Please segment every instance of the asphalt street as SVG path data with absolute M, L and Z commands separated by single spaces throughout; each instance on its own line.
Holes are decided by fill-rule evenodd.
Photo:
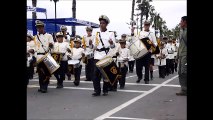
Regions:
M 187 120 L 187 96 L 176 96 L 175 93 L 180 91 L 180 87 L 177 72 L 171 74 L 163 79 L 159 77 L 157 66 L 154 67 L 154 79 L 150 81 L 150 84 L 144 84 L 144 80 L 139 83 L 136 83 L 137 77 L 134 69 L 134 73 L 128 73 L 126 77 L 126 84 L 124 89 L 120 89 L 118 88 L 117 92 L 109 92 L 109 96 L 100 96 L 94 97 L 90 94 L 94 93 L 93 84 L 91 81 L 85 81 L 85 68 L 83 65 L 81 76 L 80 86 L 75 86 L 73 83 L 73 74 L 71 81 L 65 80 L 63 89 L 56 89 L 56 79 L 53 75 L 51 78 L 47 93 L 41 93 L 36 91 L 39 87 L 37 74 L 34 75 L 34 79 L 30 80 L 27 90 L 27 120 Z

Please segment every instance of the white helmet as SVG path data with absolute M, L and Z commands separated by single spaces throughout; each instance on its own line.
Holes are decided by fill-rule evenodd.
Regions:
M 63 25 L 60 27 L 61 32 L 62 31 L 66 31 L 67 29 L 67 27 Z

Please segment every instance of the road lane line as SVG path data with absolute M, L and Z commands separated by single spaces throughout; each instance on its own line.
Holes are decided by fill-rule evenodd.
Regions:
M 148 119 L 136 118 L 123 117 L 108 117 L 106 118 L 119 119 L 132 120 L 154 120 L 152 119 Z
M 166 84 L 178 77 L 178 75 L 175 76 L 167 80 L 161 84 L 160 84 L 148 91 L 144 93 L 143 93 L 140 95 L 128 101 L 113 109 L 94 119 L 95 120 L 103 120 L 109 117 L 115 113 L 119 111 L 133 103 L 142 98 L 148 95 L 161 87 Z

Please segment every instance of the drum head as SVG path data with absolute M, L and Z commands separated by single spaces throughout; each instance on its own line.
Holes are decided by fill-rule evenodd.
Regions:
M 105 67 L 106 66 L 114 60 L 110 57 L 105 57 L 107 58 L 102 59 L 96 63 L 96 66 L 99 67 Z
M 79 60 L 68 60 L 68 65 L 74 65 L 79 63 Z

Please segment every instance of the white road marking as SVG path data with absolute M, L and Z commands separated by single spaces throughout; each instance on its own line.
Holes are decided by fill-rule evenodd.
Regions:
M 63 89 L 70 89 L 83 90 L 94 90 L 94 88 L 89 88 L 75 87 L 63 87 Z M 118 90 L 116 91 L 123 92 L 127 92 L 140 93 L 144 93 L 148 91 L 131 90 Z M 39 87 L 39 85 L 28 85 L 28 88 L 35 88 Z M 48 86 L 48 88 L 56 88 L 56 86 Z
M 98 117 L 93 120 L 103 120 L 109 117 L 115 113 L 126 107 L 140 99 L 153 92 L 158 89 L 164 85 L 168 83 L 177 77 L 179 76 L 177 75 L 173 77 L 172 78 L 167 80 L 161 84 L 160 84 L 148 91 L 144 93 L 143 93 L 140 95 L 128 101 L 113 109 Z
M 160 84 L 150 84 L 136 83 L 130 83 L 126 82 L 125 84 L 127 85 L 131 85 L 142 86 L 157 86 Z M 171 87 L 180 87 L 180 85 L 167 84 L 165 85 L 162 86 Z M 92 84 L 94 82 L 90 81 L 80 81 L 80 83 L 88 83 Z M 69 81 L 65 80 L 67 81 L 62 81 L 65 83 L 69 83 L 73 82 L 73 80 Z M 56 83 L 57 81 L 58 80 L 51 79 L 50 82 L 52 82 Z M 38 81 L 38 79 L 32 79 L 34 80 L 29 80 L 32 81 Z M 99 83 L 104 83 L 102 81 Z
M 138 76 L 137 75 L 134 75 L 126 77 L 126 79 L 134 77 Z M 33 77 L 33 79 L 37 79 L 38 77 L 38 75 L 37 75 Z M 86 76 L 82 76 L 79 78 L 86 78 Z M 155 69 L 152 71 L 157 71 L 159 69 Z M 144 72 L 141 74 L 146 74 Z M 86 70 L 81 70 L 84 71 Z M 70 78 L 73 79 L 75 78 Z M 72 74 L 72 76 L 73 76 L 73 75 Z
M 108 117 L 106 118 L 119 119 L 132 120 L 154 120 L 152 119 L 148 119 L 136 118 L 123 117 Z
M 169 87 L 180 87 L 182 86 L 178 85 L 167 84 L 162 86 Z

